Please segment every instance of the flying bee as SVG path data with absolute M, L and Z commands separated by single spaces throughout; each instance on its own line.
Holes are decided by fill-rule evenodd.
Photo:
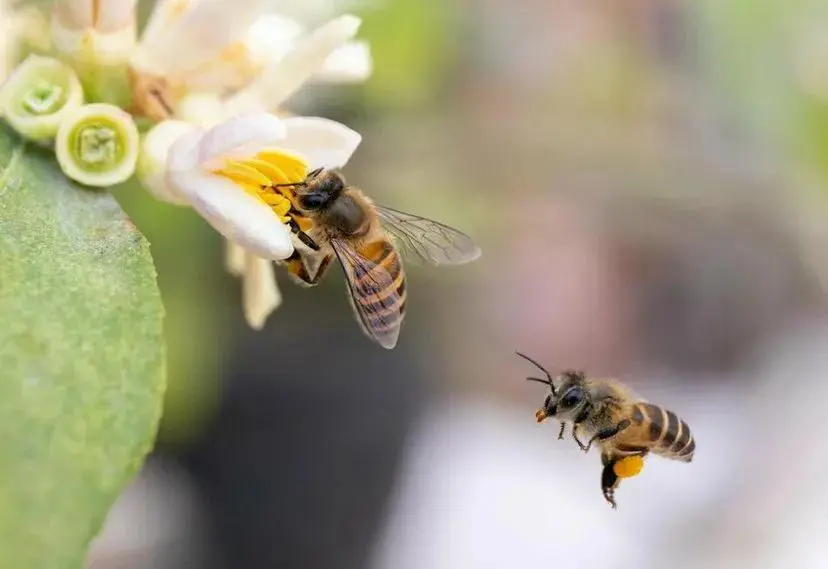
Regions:
M 542 407 L 535 413 L 538 423 L 550 417 L 559 420 L 561 425 L 558 438 L 563 439 L 567 424 L 572 424 L 572 436 L 583 452 L 588 452 L 595 442 L 600 448 L 603 467 L 601 485 L 604 498 L 615 508 L 614 493 L 622 478 L 634 476 L 642 469 L 644 457 L 651 452 L 662 457 L 687 462 L 692 462 L 695 449 L 695 442 L 687 424 L 671 411 L 645 401 L 617 380 L 586 377 L 583 372 L 572 370 L 565 371 L 554 380 L 549 372 L 536 361 L 523 354 L 516 354 L 535 365 L 545 374 L 545 378 L 530 377 L 526 379 L 547 384 L 550 389 Z M 579 430 L 588 439 L 585 445 L 578 436 Z
M 294 235 L 295 250 L 291 257 L 281 262 L 293 280 L 302 286 L 314 286 L 319 283 L 335 257 L 342 267 L 348 287 L 350 300 L 357 320 L 366 335 L 388 350 L 396 345 L 406 306 L 406 279 L 399 250 L 405 251 L 410 257 L 435 265 L 463 264 L 477 259 L 481 252 L 468 236 L 439 222 L 377 205 L 358 188 L 348 185 L 342 175 L 335 171 L 321 168 L 310 172 L 304 181 L 286 184 L 273 184 L 272 188 L 292 188 L 279 191 L 292 202 L 289 225 Z

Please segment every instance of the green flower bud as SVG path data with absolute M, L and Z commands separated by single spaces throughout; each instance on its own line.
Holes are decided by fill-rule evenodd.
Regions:
M 138 130 L 131 116 L 119 108 L 108 104 L 100 103 L 81 106 L 67 116 L 61 125 L 56 138 L 55 145 L 57 159 L 64 173 L 75 181 L 88 186 L 101 187 L 111 186 L 125 181 L 135 172 L 140 142 Z
M 14 129 L 24 137 L 37 142 L 45 142 L 54 138 L 62 122 L 68 114 L 80 107 L 83 103 L 83 91 L 78 78 L 70 67 L 57 60 L 46 57 L 31 55 L 17 67 L 4 85 L 0 89 L 0 116 L 4 117 Z

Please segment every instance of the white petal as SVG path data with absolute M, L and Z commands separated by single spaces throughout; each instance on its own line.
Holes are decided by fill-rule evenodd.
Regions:
M 76 30 L 95 29 L 100 32 L 107 33 L 115 32 L 132 23 L 135 17 L 135 7 L 138 0 L 57 0 L 53 6 L 55 17 L 67 28 Z
M 335 83 L 362 82 L 369 78 L 373 71 L 373 63 L 369 46 L 365 41 L 355 41 L 349 43 L 333 52 L 326 60 L 322 69 L 314 75 L 314 79 Z
M 259 0 L 167 0 L 158 3 L 153 13 L 133 63 L 143 70 L 165 75 L 192 70 L 198 65 L 218 58 L 223 49 L 243 37 L 261 12 L 263 3 Z
M 335 121 L 316 117 L 289 117 L 281 121 L 286 129 L 286 136 L 278 145 L 307 157 L 311 167 L 340 168 L 347 163 L 361 142 L 361 135 L 355 131 Z
M 275 14 L 266 14 L 259 17 L 249 29 L 244 43 L 247 47 L 253 60 L 265 65 L 279 59 L 292 49 L 296 41 L 304 32 L 303 27 L 295 20 Z
M 202 167 L 199 151 L 203 138 L 199 130 L 194 130 L 178 139 L 171 148 L 168 158 L 167 182 L 177 194 L 187 199 L 194 209 L 226 238 L 264 258 L 279 260 L 292 255 L 293 249 L 290 232 L 268 206 L 246 193 L 226 178 L 215 175 Z
M 168 178 L 173 182 L 180 193 L 186 196 L 194 209 L 225 237 L 259 256 L 273 260 L 285 259 L 293 253 L 293 246 L 290 231 L 267 205 L 247 193 L 225 178 L 196 170 L 181 172 L 170 172 Z
M 88 29 L 94 27 L 93 8 L 93 0 L 57 0 L 53 6 L 53 11 L 54 15 L 65 27 L 76 30 Z
M 170 147 L 167 158 L 167 171 L 168 177 L 174 172 L 191 170 L 199 167 L 198 146 L 204 135 L 204 130 L 200 128 L 196 127 L 190 131 L 177 138 Z
M 296 91 L 315 73 L 323 69 L 326 60 L 334 51 L 349 42 L 356 34 L 361 24 L 361 19 L 351 15 L 344 15 L 329 22 L 316 30 L 298 42 L 294 49 L 279 60 L 268 66 L 252 84 L 229 99 L 228 104 L 232 113 L 237 114 L 258 110 L 274 110 Z
M 245 270 L 243 279 L 243 306 L 245 318 L 250 326 L 257 330 L 262 329 L 268 317 L 281 303 L 281 297 L 276 282 L 273 266 L 273 262 L 248 253 L 245 260 Z
M 119 29 L 133 21 L 135 17 L 135 8 L 138 0 L 94 0 L 97 12 L 97 21 L 95 27 L 102 32 L 111 32 Z
M 240 277 L 244 274 L 245 266 L 245 250 L 231 241 L 225 239 L 225 268 L 231 275 Z
M 204 128 L 210 128 L 226 120 L 225 108 L 220 98 L 216 95 L 212 93 L 192 93 L 182 98 L 176 106 L 175 112 L 175 116 L 183 121 L 198 125 Z
M 251 113 L 228 120 L 208 130 L 198 145 L 198 161 L 205 166 L 216 159 L 229 156 L 251 155 L 264 146 L 283 146 L 287 130 L 282 120 L 272 115 L 265 113 Z
M 342 13 L 357 10 L 361 11 L 379 7 L 380 2 L 376 0 L 268 0 L 267 4 L 280 12 L 300 21 L 311 22 L 325 21 Z
M 168 120 L 158 124 L 144 135 L 141 146 L 141 152 L 137 168 L 137 175 L 143 186 L 157 198 L 163 201 L 180 205 L 188 204 L 187 200 L 177 194 L 173 186 L 167 183 L 166 176 L 170 148 L 180 138 L 190 133 L 194 133 L 199 139 L 202 134 L 200 130 L 188 123 L 182 121 Z
M 99 24 L 101 14 L 97 14 L 94 1 L 78 2 L 68 0 L 56 4 L 50 23 L 50 35 L 53 51 L 77 60 L 76 70 L 84 81 L 87 97 L 93 99 L 103 99 L 90 90 L 90 83 L 107 82 L 102 78 L 97 76 L 100 66 L 126 65 L 136 45 L 136 32 L 135 1 L 113 0 L 111 10 L 103 10 L 107 13 L 105 24 Z M 78 10 L 74 13 L 66 13 L 72 7 Z M 87 9 L 91 11 L 84 15 L 79 12 Z M 116 83 L 116 90 L 123 88 Z M 107 90 L 111 90 L 113 86 L 107 86 Z

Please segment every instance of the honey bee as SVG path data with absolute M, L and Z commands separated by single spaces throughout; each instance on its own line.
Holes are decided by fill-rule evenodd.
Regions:
M 543 371 L 545 378 L 530 377 L 526 379 L 548 384 L 550 392 L 546 397 L 542 408 L 535 413 L 538 423 L 552 416 L 561 423 L 558 439 L 563 439 L 567 423 L 572 423 L 572 437 L 585 453 L 597 442 L 600 448 L 603 467 L 601 485 L 604 498 L 616 509 L 614 493 L 622 478 L 636 475 L 641 469 L 643 459 L 649 452 L 666 458 L 687 462 L 692 461 L 696 445 L 688 425 L 673 412 L 639 398 L 627 387 L 617 380 L 586 377 L 582 371 L 568 370 L 553 380 L 551 374 L 536 361 L 523 354 L 517 353 Z M 577 437 L 580 430 L 587 439 L 586 445 Z
M 278 190 L 292 202 L 288 224 L 293 232 L 295 249 L 291 257 L 282 262 L 293 281 L 303 286 L 314 286 L 319 283 L 335 257 L 342 267 L 356 319 L 367 336 L 388 350 L 396 345 L 406 308 L 406 279 L 399 250 L 405 251 L 409 258 L 436 265 L 463 264 L 477 259 L 481 252 L 468 236 L 439 222 L 374 204 L 360 189 L 347 184 L 343 176 L 336 171 L 320 168 L 309 173 L 304 181 L 286 184 L 273 184 L 272 188 L 292 188 L 288 191 Z

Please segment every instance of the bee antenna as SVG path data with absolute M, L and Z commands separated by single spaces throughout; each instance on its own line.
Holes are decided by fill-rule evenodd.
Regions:
M 518 352 L 514 352 L 519 356 L 525 359 L 540 369 L 546 375 L 546 379 L 531 377 L 525 378 L 530 381 L 534 381 L 538 382 L 543 383 L 549 386 L 551 390 L 553 395 L 556 395 L 556 391 L 554 386 L 550 372 L 547 370 L 539 363 L 525 354 Z

